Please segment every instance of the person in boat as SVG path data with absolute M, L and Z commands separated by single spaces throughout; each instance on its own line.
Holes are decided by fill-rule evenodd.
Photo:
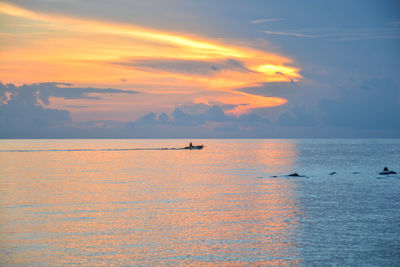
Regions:
M 192 142 L 190 142 L 189 147 L 192 148 L 193 147 Z

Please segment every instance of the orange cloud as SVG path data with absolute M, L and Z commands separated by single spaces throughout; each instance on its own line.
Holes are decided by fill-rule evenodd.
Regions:
M 16 84 L 51 81 L 69 82 L 82 85 L 115 86 L 122 88 L 132 88 L 146 92 L 159 91 L 168 88 L 164 93 L 181 91 L 204 92 L 204 99 L 211 99 L 206 95 L 211 91 L 220 91 L 219 97 L 214 101 L 237 106 L 228 112 L 238 114 L 248 112 L 254 108 L 278 106 L 286 103 L 286 99 L 253 95 L 234 90 L 243 87 L 255 86 L 268 82 L 288 82 L 300 79 L 299 69 L 289 65 L 292 60 L 279 55 L 245 47 L 229 45 L 202 38 L 175 34 L 126 24 L 93 20 L 36 12 L 6 3 L 0 3 L 0 12 L 6 17 L 14 17 L 33 22 L 42 22 L 37 28 L 20 32 L 15 28 L 2 33 L 6 38 L 15 42 L 7 41 L 0 51 L 0 74 L 4 82 L 11 82 Z M 198 62 L 194 69 L 200 72 L 168 67 L 157 68 L 145 68 L 134 64 L 140 62 L 181 62 L 183 67 L 194 62 Z M 227 62 L 238 65 L 231 67 Z M 203 70 L 199 67 L 210 68 Z

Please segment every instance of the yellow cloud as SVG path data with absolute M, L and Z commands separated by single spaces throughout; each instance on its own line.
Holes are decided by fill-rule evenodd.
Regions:
M 267 82 L 287 82 L 300 79 L 299 69 L 288 65 L 292 60 L 279 55 L 249 48 L 229 45 L 202 38 L 175 34 L 126 24 L 93 20 L 36 12 L 6 3 L 0 3 L 0 12 L 7 16 L 17 17 L 43 23 L 42 27 L 52 31 L 41 31 L 33 28 L 31 32 L 18 33 L 9 29 L 6 39 L 12 38 L 16 42 L 6 42 L 0 52 L 0 75 L 4 82 L 23 83 L 54 81 L 71 82 L 77 84 L 104 86 L 116 86 L 124 88 L 141 88 L 147 92 L 160 91 L 160 87 L 169 87 L 171 91 L 184 90 L 195 92 L 206 92 L 218 90 L 222 92 L 216 101 L 237 106 L 229 112 L 236 114 L 247 112 L 253 108 L 277 106 L 286 103 L 285 99 L 252 95 L 234 90 L 243 87 L 255 86 Z M 129 63 L 133 60 L 153 60 L 151 59 L 215 62 L 234 59 L 249 71 L 243 71 L 233 68 L 222 69 L 202 75 L 186 71 L 158 69 L 145 70 Z M 122 77 L 128 81 L 121 81 Z

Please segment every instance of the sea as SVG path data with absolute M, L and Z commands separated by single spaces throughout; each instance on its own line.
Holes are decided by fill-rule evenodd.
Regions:
M 188 140 L 184 139 L 142 140 L 101 139 L 86 140 L 0 140 L 0 266 L 400 266 L 400 174 L 380 175 L 384 167 L 400 173 L 400 139 L 220 139 Z M 191 141 L 194 145 L 205 144 L 203 150 L 182 150 Z M 288 176 L 295 173 L 299 176 Z

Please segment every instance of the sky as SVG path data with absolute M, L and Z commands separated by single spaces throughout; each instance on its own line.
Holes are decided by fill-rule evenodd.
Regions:
M 0 138 L 285 138 L 400 137 L 400 2 L 387 0 L 321 1 L 314 0 L 296 1 L 253 1 L 129 0 L 22 0 L 0 1 Z

